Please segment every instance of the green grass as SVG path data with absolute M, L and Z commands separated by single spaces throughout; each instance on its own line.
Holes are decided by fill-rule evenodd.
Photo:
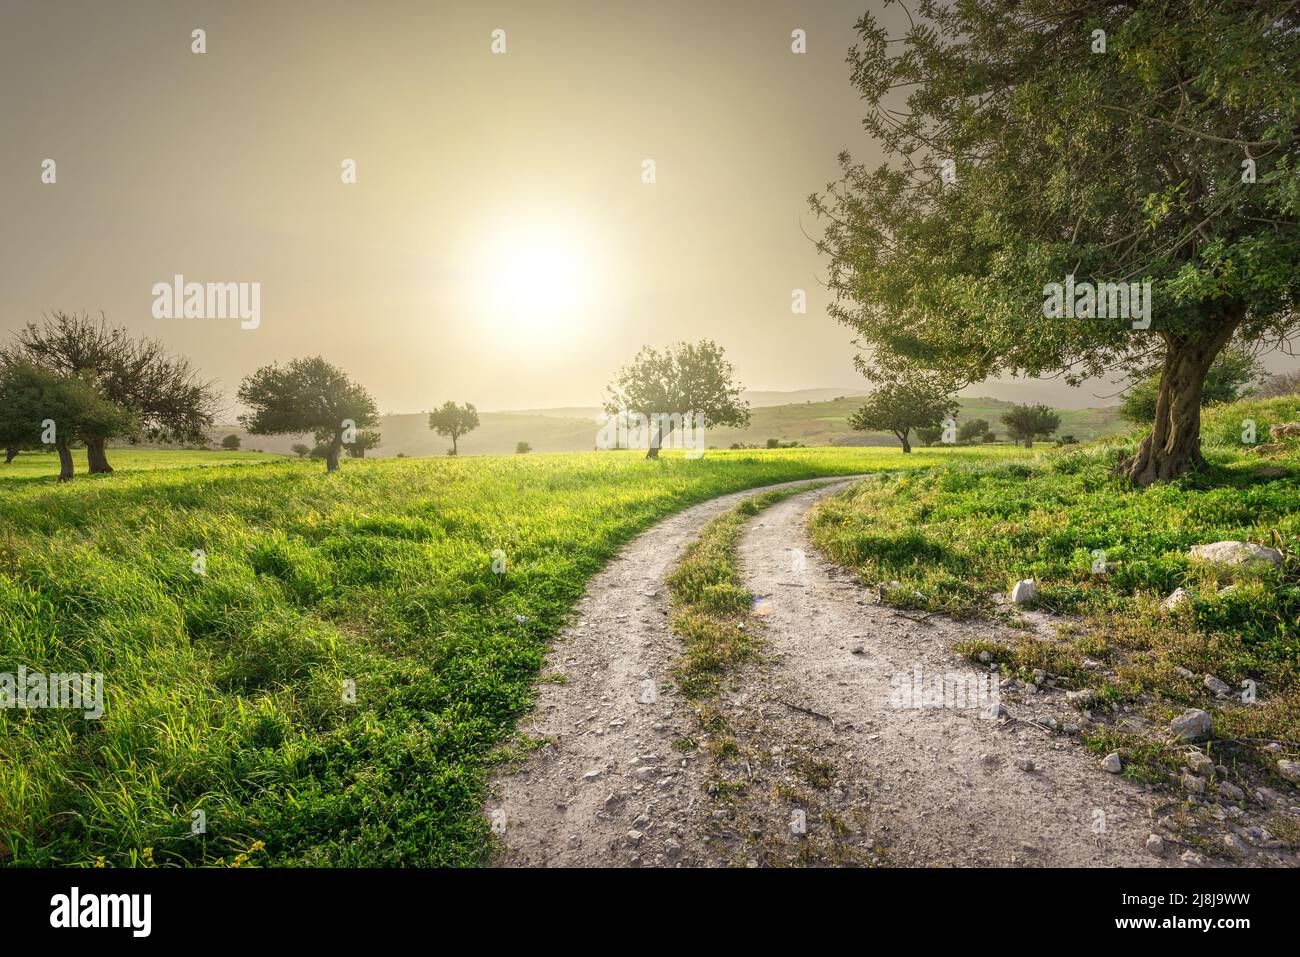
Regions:
M 0 710 L 0 861 L 19 864 L 204 865 L 248 860 L 253 865 L 466 865 L 480 862 L 490 842 L 481 804 L 494 751 L 529 707 L 547 641 L 562 627 L 587 578 L 637 533 L 674 511 L 717 495 L 799 478 L 934 465 L 979 453 L 952 449 L 906 456 L 888 448 L 709 453 L 697 462 L 672 455 L 655 464 L 632 452 L 347 462 L 331 477 L 318 462 L 279 460 L 255 466 L 120 471 L 59 486 L 49 477 L 9 483 L 0 493 L 0 671 L 104 672 L 106 713 L 101 721 L 86 721 L 79 712 Z M 207 834 L 190 835 L 191 810 L 206 811 Z M 206 576 L 191 571 L 194 548 L 206 550 Z M 491 571 L 494 549 L 505 553 L 506 574 Z M 346 680 L 355 681 L 356 703 L 343 701 Z M 199 461 L 221 461 L 231 453 L 197 453 Z
M 142 449 L 108 449 L 109 464 L 116 470 L 131 471 L 184 467 L 207 467 L 280 461 L 283 456 L 249 451 L 228 452 L 222 451 Z M 23 452 L 8 465 L 0 464 L 0 481 L 50 478 L 57 477 L 60 468 L 55 453 Z M 98 480 L 100 476 L 89 476 L 87 472 L 86 450 L 73 449 L 75 480 L 87 479 Z
M 1208 708 L 1212 703 L 1199 678 L 1210 672 L 1237 688 L 1245 678 L 1259 682 L 1259 703 L 1223 707 L 1216 720 L 1217 736 L 1300 739 L 1300 442 L 1264 456 L 1240 443 L 1241 421 L 1253 417 L 1262 442 L 1270 424 L 1300 419 L 1300 397 L 1245 402 L 1208 411 L 1203 446 L 1210 467 L 1173 483 L 1136 491 L 1114 475 L 1116 457 L 1136 444 L 1133 435 L 1086 448 L 1036 451 L 1012 462 L 951 464 L 919 474 L 887 475 L 823 502 L 811 520 L 815 540 L 831 558 L 858 570 L 865 580 L 885 583 L 885 601 L 960 615 L 988 614 L 990 593 L 1008 589 L 1018 578 L 1037 578 L 1042 608 L 1084 617 L 1086 626 L 1058 646 L 1026 638 L 1005 663 L 1016 667 L 1050 659 L 1056 671 L 1086 677 L 1078 666 L 1084 656 L 1115 664 L 1118 677 L 1108 692 L 1123 699 L 1153 698 L 1153 715 L 1163 721 L 1189 703 Z M 1288 555 L 1283 571 L 1235 575 L 1236 589 L 1221 594 L 1230 577 L 1187 560 L 1192 545 L 1238 538 L 1279 547 Z M 1184 611 L 1162 614 L 1158 602 L 1180 586 L 1194 596 Z M 1107 574 L 1093 572 L 1094 553 L 1104 551 Z M 1282 469 L 1282 476 L 1261 477 L 1263 468 Z M 1177 666 L 1192 670 L 1194 678 L 1179 677 Z
M 761 511 L 797 493 L 810 490 L 808 486 L 774 490 L 746 498 L 730 510 L 706 524 L 684 554 L 668 581 L 673 607 L 672 627 L 686 646 L 676 673 L 680 688 L 688 698 L 701 698 L 715 693 L 721 680 L 737 666 L 756 657 L 754 621 L 750 613 L 754 596 L 744 587 L 742 572 L 736 560 L 735 547 L 747 523 Z

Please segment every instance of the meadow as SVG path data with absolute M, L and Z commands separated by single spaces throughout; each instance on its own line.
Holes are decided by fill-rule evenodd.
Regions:
M 250 451 L 233 451 L 138 449 L 109 449 L 110 463 L 115 470 L 133 471 L 176 468 L 181 467 L 206 468 L 234 465 L 243 465 L 282 460 L 284 456 Z M 0 464 L 0 482 L 51 478 L 57 476 L 59 469 L 57 457 L 54 453 L 22 452 L 8 465 Z M 88 468 L 85 448 L 72 449 L 76 479 L 86 478 Z
M 1206 708 L 1216 703 L 1201 682 L 1210 673 L 1238 689 L 1246 679 L 1256 682 L 1257 701 L 1251 705 L 1232 698 L 1216 716 L 1216 737 L 1245 740 L 1240 752 L 1274 775 L 1273 765 L 1255 748 L 1270 740 L 1300 742 L 1300 443 L 1293 439 L 1264 456 L 1242 441 L 1242 421 L 1254 420 L 1260 442 L 1268 442 L 1268 425 L 1300 420 L 1300 396 L 1246 401 L 1208 409 L 1202 437 L 1208 468 L 1163 485 L 1135 491 L 1114 475 L 1116 459 L 1136 447 L 1136 433 L 1084 447 L 1038 450 L 1007 463 L 950 462 L 924 473 L 887 475 L 822 503 L 810 521 L 814 539 L 828 557 L 858 571 L 864 580 L 882 584 L 882 599 L 892 604 L 961 616 L 998 614 L 989 596 L 1007 592 L 1018 579 L 1037 579 L 1040 608 L 1074 617 L 1059 643 L 1028 637 L 1017 646 L 978 643 L 965 650 L 973 657 L 983 650 L 1025 678 L 1035 666 L 1070 676 L 1077 686 L 1095 687 L 1107 701 L 1148 704 L 1162 722 L 1189 705 Z M 1245 540 L 1279 548 L 1287 558 L 1283 570 L 1229 572 L 1190 561 L 1189 548 L 1218 540 Z M 1177 610 L 1163 611 L 1160 602 L 1181 586 L 1191 599 Z M 1116 670 L 1113 681 L 1083 666 L 1089 656 Z
M 673 455 L 648 463 L 638 452 L 354 461 L 330 477 L 319 463 L 237 453 L 114 452 L 117 473 L 56 485 L 52 474 L 0 483 L 0 670 L 104 673 L 106 714 L 96 722 L 72 711 L 0 709 L 0 862 L 23 865 L 467 865 L 482 862 L 492 841 L 480 807 L 488 773 L 530 703 L 547 642 L 562 627 L 586 580 L 628 540 L 669 513 L 717 495 L 794 479 L 931 466 L 997 454 L 988 450 L 802 449 L 709 453 L 695 462 Z M 225 462 L 254 463 L 166 469 L 164 462 Z M 21 471 L 43 456 L 24 456 L 7 468 Z

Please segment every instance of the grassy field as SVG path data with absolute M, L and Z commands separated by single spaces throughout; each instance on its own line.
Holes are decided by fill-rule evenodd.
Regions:
M 342 472 L 328 477 L 319 462 L 278 460 L 255 466 L 159 469 L 164 461 L 222 462 L 230 453 L 151 453 L 140 469 L 56 485 L 52 476 L 8 484 L 0 494 L 0 671 L 103 672 L 107 713 L 99 721 L 51 709 L 0 711 L 0 861 L 21 864 L 463 865 L 480 862 L 490 839 L 479 805 L 493 753 L 528 707 L 547 640 L 561 627 L 588 579 L 624 542 L 669 513 L 720 494 L 798 478 L 935 465 L 983 454 L 983 450 L 937 450 L 904 457 L 895 449 L 711 453 L 696 462 L 672 455 L 655 464 L 632 452 L 344 462 Z M 206 551 L 206 575 L 193 571 L 192 549 Z M 206 833 L 190 833 L 195 809 L 206 814 Z M 493 573 L 494 553 L 505 562 L 504 574 Z
M 1300 441 L 1263 456 L 1241 442 L 1242 420 L 1254 419 L 1263 442 L 1270 424 L 1300 419 L 1300 398 L 1247 401 L 1209 411 L 1204 436 L 1209 469 L 1171 484 L 1135 491 L 1114 476 L 1115 458 L 1134 446 L 1131 437 L 1084 448 L 1035 451 L 1018 461 L 991 464 L 952 463 L 924 473 L 887 476 L 822 503 L 811 521 L 815 539 L 831 558 L 858 570 L 865 580 L 883 583 L 886 602 L 961 615 L 987 615 L 989 596 L 1023 578 L 1037 578 L 1042 608 L 1083 616 L 1083 630 L 1059 644 L 1026 639 L 1018 648 L 983 646 L 1013 671 L 1038 667 L 1072 676 L 1078 684 L 1097 687 L 1109 700 L 1142 703 L 1162 722 L 1188 705 L 1210 708 L 1213 700 L 1200 681 L 1209 672 L 1238 689 L 1246 678 L 1258 683 L 1258 703 L 1226 705 L 1215 719 L 1219 738 L 1300 739 Z M 1281 548 L 1287 556 L 1285 569 L 1230 576 L 1188 561 L 1191 546 L 1226 539 L 1251 541 Z M 1192 600 L 1178 612 L 1162 612 L 1159 602 L 1180 586 Z M 1115 667 L 1116 679 L 1107 683 L 1081 665 L 1086 656 Z M 1101 557 L 1105 573 L 1093 570 Z M 1255 753 L 1262 768 L 1272 764 Z
M 281 461 L 283 456 L 249 451 L 229 452 L 225 451 L 134 449 L 109 449 L 109 462 L 115 470 L 134 471 L 184 467 L 215 467 Z M 54 453 L 24 452 L 8 465 L 0 464 L 0 481 L 48 478 L 57 476 L 59 469 L 57 457 Z M 78 479 L 87 477 L 86 450 L 74 448 L 73 453 L 75 471 Z

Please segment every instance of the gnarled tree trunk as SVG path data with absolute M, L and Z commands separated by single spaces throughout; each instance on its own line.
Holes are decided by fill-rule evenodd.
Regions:
M 895 435 L 901 440 L 903 454 L 908 454 L 912 452 L 912 447 L 908 439 L 908 432 L 899 432 Z
M 11 463 L 17 456 L 20 452 L 20 448 L 17 446 L 7 446 L 5 452 L 5 464 Z
M 56 449 L 60 464 L 60 470 L 58 478 L 58 482 L 65 482 L 73 479 L 74 473 L 73 458 L 69 446 L 63 441 L 56 442 Z
M 87 443 L 88 473 L 93 474 L 113 473 L 113 469 L 109 464 L 106 456 L 105 439 L 101 438 L 88 438 Z
M 342 445 L 342 441 L 341 436 L 336 435 L 327 448 L 325 457 L 328 474 L 337 471 L 339 467 L 339 458 Z
M 1125 474 L 1136 486 L 1145 487 L 1155 482 L 1171 480 L 1203 464 L 1200 440 L 1201 404 L 1206 373 L 1233 334 L 1241 316 L 1237 313 L 1210 334 L 1194 338 L 1165 334 L 1166 350 L 1161 373 L 1152 433 L 1143 440 L 1136 455 L 1125 465 Z

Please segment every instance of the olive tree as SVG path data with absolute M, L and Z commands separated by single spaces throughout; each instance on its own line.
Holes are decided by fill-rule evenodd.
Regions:
M 1151 432 L 1121 469 L 1138 486 L 1172 478 L 1200 464 L 1200 408 L 1206 372 L 1233 339 L 1256 348 L 1281 342 L 1296 331 L 1300 273 L 1300 194 L 1296 173 L 1300 103 L 1300 8 L 1288 0 L 1065 3 L 1055 0 L 920 0 L 902 35 L 893 38 L 874 14 L 863 15 L 849 58 L 853 83 L 866 105 L 865 129 L 877 140 L 886 162 L 872 169 L 841 153 L 841 177 L 810 201 L 826 225 L 818 247 L 829 257 L 833 315 L 853 328 L 867 353 L 858 361 L 878 377 L 909 367 L 943 370 L 970 384 L 998 374 L 1061 375 L 1069 383 L 1157 364 L 1160 378 Z
M 720 346 L 708 339 L 696 343 L 678 343 L 661 351 L 648 346 L 643 347 L 628 366 L 623 367 L 608 386 L 604 409 L 611 416 L 635 413 L 646 417 L 651 432 L 646 458 L 656 459 L 664 441 L 689 415 L 702 415 L 706 426 L 730 425 L 740 427 L 748 423 L 750 415 L 747 403 L 740 399 L 743 388 L 735 379 L 734 369 Z
M 252 410 L 239 416 L 239 421 L 250 434 L 263 435 L 312 433 L 322 449 L 328 473 L 338 470 L 340 452 L 345 444 L 354 440 L 359 430 L 376 425 L 379 413 L 373 399 L 364 387 L 352 381 L 345 372 L 320 357 L 293 359 L 283 366 L 275 363 L 261 368 L 243 380 L 237 394 L 239 401 Z

